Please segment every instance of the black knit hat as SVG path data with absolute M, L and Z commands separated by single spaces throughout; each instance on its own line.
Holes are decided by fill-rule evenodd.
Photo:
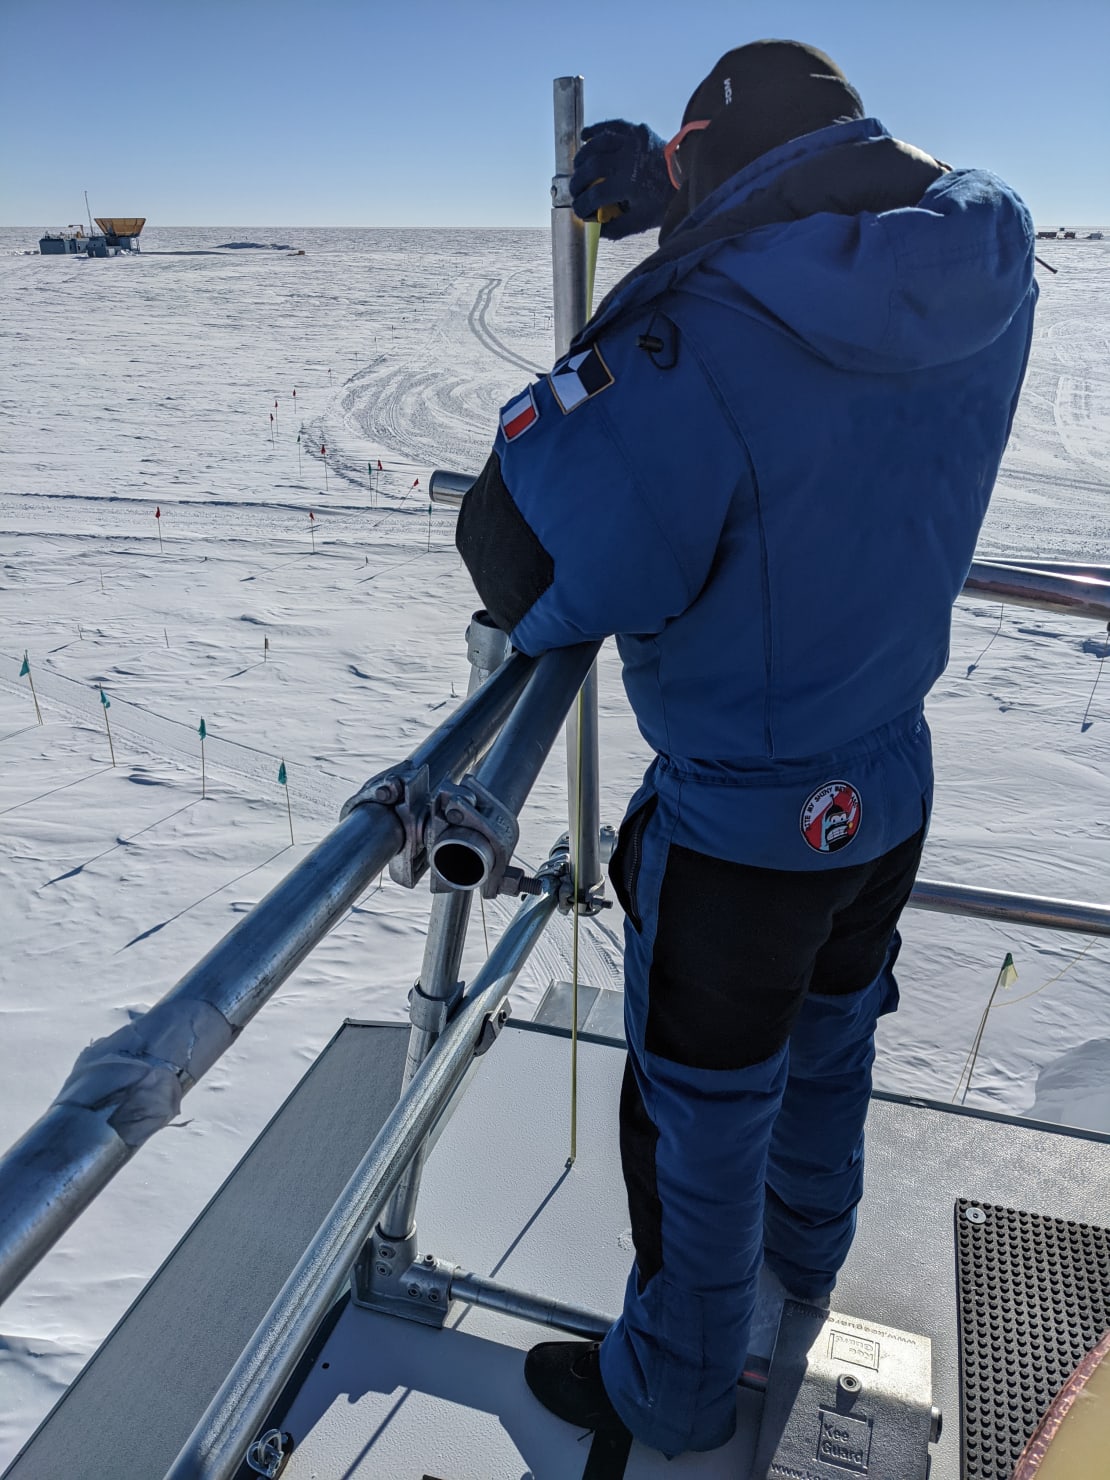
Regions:
M 682 122 L 711 119 L 711 127 L 688 137 L 683 145 L 686 180 L 667 210 L 663 236 L 715 188 L 763 154 L 792 139 L 842 120 L 860 119 L 865 115 L 862 101 L 839 67 L 820 49 L 794 41 L 762 40 L 728 51 L 692 94 Z

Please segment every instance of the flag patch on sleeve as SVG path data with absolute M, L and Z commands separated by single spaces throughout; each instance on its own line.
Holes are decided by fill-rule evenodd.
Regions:
M 507 442 L 514 441 L 538 421 L 539 415 L 531 386 L 502 410 L 500 417 L 501 430 Z
M 614 378 L 605 363 L 597 346 L 592 345 L 587 349 L 572 354 L 554 369 L 548 378 L 555 397 L 562 411 L 567 414 L 614 383 Z

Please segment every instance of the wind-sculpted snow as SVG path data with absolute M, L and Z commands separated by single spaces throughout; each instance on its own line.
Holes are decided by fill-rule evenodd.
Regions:
M 543 231 L 330 231 L 235 225 L 206 230 L 145 229 L 142 256 L 101 261 L 23 256 L 38 234 L 0 230 L 0 930 L 0 1149 L 49 1105 L 80 1051 L 157 999 L 323 836 L 347 795 L 411 749 L 466 693 L 465 625 L 476 598 L 453 548 L 453 513 L 427 507 L 427 476 L 434 466 L 476 470 L 487 456 L 498 408 L 552 358 L 549 243 Z M 379 880 L 185 1100 L 180 1121 L 151 1140 L 0 1313 L 0 1468 L 128 1304 L 346 1016 L 401 1019 L 423 950 L 428 894 L 399 888 Z M 931 701 L 939 791 L 923 872 L 931 878 L 1106 902 L 1110 862 L 1110 661 L 1102 625 L 967 599 L 956 610 L 950 664 Z M 1110 943 L 910 912 L 905 918 L 901 1012 L 883 1025 L 876 1079 L 883 1087 L 949 1099 L 1005 952 L 1013 951 L 1020 977 L 990 1016 L 969 1103 L 1104 1122 Z M 1045 278 L 1029 379 L 983 541 L 983 552 L 1110 560 L 1110 242 L 1045 244 L 1060 275 Z M 600 667 L 604 820 L 617 824 L 647 758 L 625 703 L 611 647 Z M 565 826 L 565 758 L 552 756 L 523 815 L 520 856 L 535 865 Z M 514 993 L 517 1014 L 528 1016 L 551 978 L 570 976 L 570 926 L 559 918 Z M 619 911 L 583 926 L 582 977 L 613 986 L 619 971 Z M 475 911 L 463 967 L 471 975 L 512 907 L 502 901 Z M 634 242 L 603 250 L 599 294 L 645 250 Z M 307 253 L 212 250 L 238 241 L 291 243 Z M 27 650 L 46 724 L 39 728 L 20 664 Z M 107 692 L 118 766 L 112 768 L 98 686 Z M 206 719 L 206 797 L 201 799 L 199 721 Z M 276 773 L 285 760 L 295 843 Z

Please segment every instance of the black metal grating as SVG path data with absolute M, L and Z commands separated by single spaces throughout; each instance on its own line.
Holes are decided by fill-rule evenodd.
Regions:
M 1110 1330 L 1110 1230 L 962 1199 L 955 1210 L 958 1291 L 963 1480 L 1009 1480 L 1026 1442 L 1080 1360 Z

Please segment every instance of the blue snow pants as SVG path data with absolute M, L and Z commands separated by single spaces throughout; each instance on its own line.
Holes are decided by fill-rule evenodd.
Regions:
M 870 1095 L 876 1019 L 898 1005 L 892 969 L 899 945 L 896 924 L 916 876 L 924 835 L 922 830 L 873 862 L 812 872 L 773 870 L 718 859 L 673 843 L 677 805 L 648 781 L 634 799 L 609 871 L 625 912 L 625 1012 L 628 1058 L 621 1098 L 621 1148 L 636 1259 L 627 1284 L 624 1311 L 601 1344 L 601 1371 L 610 1400 L 637 1440 L 669 1454 L 715 1448 L 728 1440 L 735 1426 L 737 1382 L 743 1367 L 759 1269 L 763 1259 L 793 1294 L 812 1298 L 830 1290 L 851 1246 L 863 1175 L 863 1128 Z

